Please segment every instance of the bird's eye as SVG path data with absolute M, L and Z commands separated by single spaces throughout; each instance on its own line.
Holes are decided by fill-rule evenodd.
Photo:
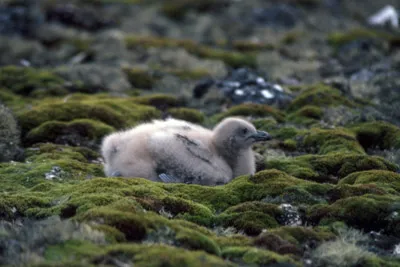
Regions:
M 243 134 L 247 134 L 248 133 L 248 129 L 247 128 L 243 128 L 242 131 Z

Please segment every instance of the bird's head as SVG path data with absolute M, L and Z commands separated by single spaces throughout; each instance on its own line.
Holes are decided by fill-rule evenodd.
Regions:
M 238 150 L 250 148 L 254 143 L 264 141 L 270 140 L 272 138 L 269 133 L 263 131 L 259 131 L 249 122 L 245 120 L 238 118 L 227 118 L 217 124 L 213 130 L 214 140 L 215 144 L 219 147 L 225 147 L 232 151 L 233 150 Z

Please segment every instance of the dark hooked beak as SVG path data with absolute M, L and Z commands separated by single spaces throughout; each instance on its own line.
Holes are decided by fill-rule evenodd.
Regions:
M 252 135 L 253 139 L 257 142 L 262 141 L 267 141 L 272 139 L 271 135 L 267 132 L 263 131 L 258 131 Z

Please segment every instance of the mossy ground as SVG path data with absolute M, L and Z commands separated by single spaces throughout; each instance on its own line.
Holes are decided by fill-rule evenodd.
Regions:
M 330 249 L 341 237 L 336 229 L 338 225 L 395 236 L 400 236 L 400 180 L 399 167 L 388 159 L 377 155 L 400 149 L 400 128 L 387 122 L 371 121 L 337 127 L 324 123 L 327 108 L 341 106 L 353 111 L 369 103 L 350 98 L 335 86 L 320 84 L 289 86 L 296 98 L 283 110 L 267 105 L 245 103 L 228 107 L 221 112 L 208 117 L 177 96 L 152 91 L 164 76 L 190 83 L 213 75 L 206 68 L 170 69 L 156 64 L 152 66 L 118 66 L 132 87 L 128 92 L 84 94 L 86 85 L 79 81 L 66 81 L 48 68 L 5 66 L 0 68 L 0 99 L 15 115 L 21 134 L 24 157 L 21 161 L 0 162 L 0 264 L 44 266 L 131 266 L 302 266 L 306 257 L 317 247 L 327 244 Z M 109 133 L 155 119 L 171 117 L 210 126 L 229 116 L 240 116 L 250 120 L 260 130 L 268 131 L 274 138 L 271 142 L 259 144 L 254 149 L 261 155 L 259 171 L 253 175 L 237 177 L 227 184 L 213 187 L 187 184 L 158 183 L 139 178 L 105 178 L 98 149 L 102 138 Z M 257 67 L 258 52 L 283 51 L 282 46 L 296 44 L 304 36 L 297 29 L 285 34 L 276 42 L 245 40 L 222 40 L 203 43 L 190 40 L 150 36 L 126 35 L 122 42 L 129 52 L 176 48 L 185 49 L 190 56 L 202 60 L 212 59 L 223 63 L 224 68 Z M 210 0 L 197 2 L 184 0 L 156 1 L 162 15 L 172 19 L 173 23 L 182 23 L 190 13 L 222 12 L 229 1 Z M 329 44 L 336 48 L 360 38 L 375 39 L 380 38 L 392 48 L 399 44 L 395 35 L 375 31 L 357 30 L 328 36 Z M 398 260 L 370 253 L 362 257 L 361 266 L 398 266 Z M 78 51 L 94 58 L 91 47 L 95 39 L 77 37 L 67 41 Z M 80 0 L 86 4 L 148 4 L 141 0 Z M 317 0 L 288 1 L 308 7 L 319 5 Z M 297 224 L 290 224 L 290 215 L 298 218 Z M 288 215 L 287 204 L 294 209 Z
M 101 245 L 88 241 L 78 241 L 72 238 L 47 247 L 41 255 L 49 265 L 57 260 L 67 264 L 74 262 L 93 264 L 103 263 L 113 257 L 140 265 L 154 260 L 155 267 L 164 264 L 191 264 L 198 257 L 202 258 L 202 266 L 240 264 L 260 266 L 283 262 L 301 265 L 299 259 L 304 252 L 302 247 L 310 242 L 322 243 L 335 238 L 335 233 L 325 226 L 340 220 L 350 226 L 371 230 L 382 230 L 391 234 L 399 234 L 398 218 L 393 214 L 400 204 L 398 197 L 400 187 L 397 166 L 380 157 L 367 155 L 368 148 L 390 149 L 397 146 L 398 128 L 387 123 L 367 123 L 332 129 L 322 129 L 314 125 L 307 129 L 283 124 L 292 121 L 291 115 L 267 106 L 246 104 L 237 106 L 208 120 L 198 111 L 184 107 L 177 98 L 167 95 L 154 95 L 134 97 L 111 97 L 106 95 L 71 94 L 67 101 L 52 97 L 39 102 L 32 100 L 33 109 L 21 108 L 18 97 L 6 100 L 17 112 L 26 151 L 25 162 L 1 163 L 0 174 L 2 188 L 0 194 L 1 218 L 8 220 L 28 217 L 37 220 L 53 216 L 84 223 L 104 234 L 107 245 Z M 265 169 L 252 176 L 238 177 L 224 186 L 210 187 L 196 185 L 155 183 L 144 179 L 104 178 L 96 147 L 103 136 L 111 132 L 154 118 L 160 118 L 162 111 L 174 117 L 198 123 L 212 123 L 228 116 L 245 116 L 253 120 L 258 129 L 268 130 L 284 149 L 302 151 L 303 155 L 285 159 L 266 159 Z M 302 220 L 312 224 L 315 228 L 285 226 L 284 211 L 279 205 L 285 202 L 302 208 Z M 297 116 L 319 119 L 321 107 L 305 105 L 296 112 Z M 177 258 L 160 256 L 168 251 L 181 251 Z M 68 143 L 68 137 L 76 141 L 79 135 L 90 143 Z M 55 145 L 62 139 L 70 146 Z M 294 103 L 302 105 L 301 94 Z M 304 92 L 313 96 L 315 88 Z M 137 253 L 149 245 L 147 253 Z M 153 259 L 148 258 L 153 253 L 158 256 Z M 221 232 L 213 229 L 226 229 Z M 331 88 L 324 88 L 330 93 Z

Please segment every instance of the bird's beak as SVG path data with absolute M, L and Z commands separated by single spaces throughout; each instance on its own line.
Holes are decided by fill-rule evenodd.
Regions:
M 258 131 L 252 135 L 253 139 L 257 142 L 262 141 L 267 141 L 272 139 L 271 135 L 267 132 L 263 131 Z

